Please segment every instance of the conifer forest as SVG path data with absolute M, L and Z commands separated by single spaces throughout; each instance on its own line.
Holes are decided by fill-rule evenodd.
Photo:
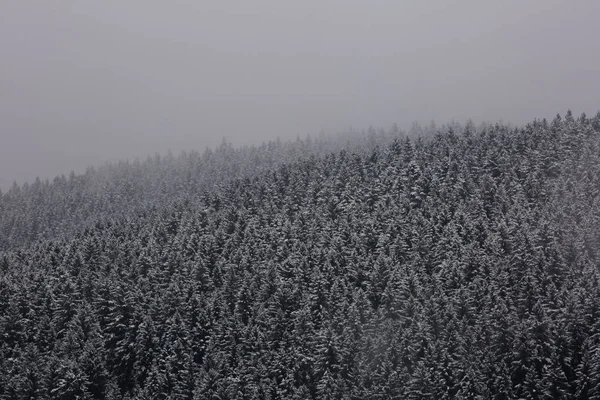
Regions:
M 570 111 L 551 120 L 535 120 L 522 126 L 451 124 L 405 134 L 396 129 L 370 131 L 350 137 L 302 138 L 237 148 L 225 141 L 215 148 L 90 167 L 87 172 L 21 184 L 0 193 L 0 399 L 467 399 L 600 399 L 600 116 L 573 115 Z

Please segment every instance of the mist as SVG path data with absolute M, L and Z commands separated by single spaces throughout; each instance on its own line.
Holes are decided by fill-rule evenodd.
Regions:
M 289 2 L 256 0 L 251 2 L 127 0 L 42 2 L 23 0 L 2 0 L 0 7 L 0 187 L 4 190 L 13 183 L 83 171 L 87 166 L 115 160 L 188 149 L 200 150 L 218 144 L 224 137 L 235 145 L 258 144 L 267 140 L 366 128 L 370 125 L 386 127 L 396 123 L 405 129 L 415 121 L 425 124 L 431 121 L 503 121 L 519 124 L 565 112 L 595 114 L 600 107 L 599 54 L 598 50 L 600 2 L 589 0 L 528 2 L 434 1 L 317 1 Z

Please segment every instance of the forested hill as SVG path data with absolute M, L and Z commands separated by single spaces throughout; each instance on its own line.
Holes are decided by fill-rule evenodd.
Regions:
M 233 180 L 222 188 L 146 211 L 140 210 L 115 218 L 105 215 L 82 232 L 0 253 L 0 398 L 110 398 L 250 399 L 529 398 L 600 399 L 600 116 L 573 118 L 570 112 L 562 119 L 537 121 L 517 129 L 495 124 L 482 129 L 443 130 L 430 140 L 400 140 L 361 155 L 343 151 L 275 166 L 267 171 Z
M 0 196 L 0 251 L 26 245 L 36 240 L 69 236 L 107 217 L 126 217 L 137 212 L 154 208 L 160 209 L 175 202 L 193 198 L 201 194 L 218 190 L 232 180 L 264 173 L 280 165 L 315 156 L 320 156 L 343 149 L 361 154 L 371 151 L 377 146 L 385 146 L 404 135 L 395 127 L 387 131 L 371 128 L 362 134 L 357 132 L 313 138 L 309 136 L 289 142 L 279 140 L 252 147 L 235 148 L 225 141 L 215 149 L 207 148 L 202 154 L 195 151 L 185 152 L 175 157 L 169 153 L 165 156 L 156 155 L 143 161 L 126 161 L 90 168 L 83 174 L 56 177 L 52 182 L 39 180 L 19 186 L 15 184 L 8 192 Z

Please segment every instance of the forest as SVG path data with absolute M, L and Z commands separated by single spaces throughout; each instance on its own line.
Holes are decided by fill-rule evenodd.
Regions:
M 15 186 L 0 195 L 0 399 L 596 399 L 600 399 L 600 115 L 576 117 L 570 112 L 516 127 L 501 124 L 433 126 L 416 134 L 374 130 L 348 138 L 277 141 L 254 147 L 236 148 L 225 142 L 218 148 L 90 168 L 86 173 Z

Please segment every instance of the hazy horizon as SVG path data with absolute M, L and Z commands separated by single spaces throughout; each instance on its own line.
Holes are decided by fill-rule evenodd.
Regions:
M 593 0 L 528 2 L 435 1 L 310 1 L 288 3 L 260 0 L 251 2 L 106 0 L 102 2 L 5 0 L 0 5 L 0 140 L 0 189 L 5 190 L 16 180 L 20 184 L 37 178 L 47 179 L 111 160 L 143 158 L 150 154 L 218 146 L 224 137 L 235 145 L 256 144 L 279 137 L 285 139 L 377 126 L 409 128 L 413 122 L 502 121 L 520 124 L 572 110 L 574 114 L 594 115 L 600 108 L 597 41 L 600 31 L 596 19 L 600 12 L 600 3 Z

